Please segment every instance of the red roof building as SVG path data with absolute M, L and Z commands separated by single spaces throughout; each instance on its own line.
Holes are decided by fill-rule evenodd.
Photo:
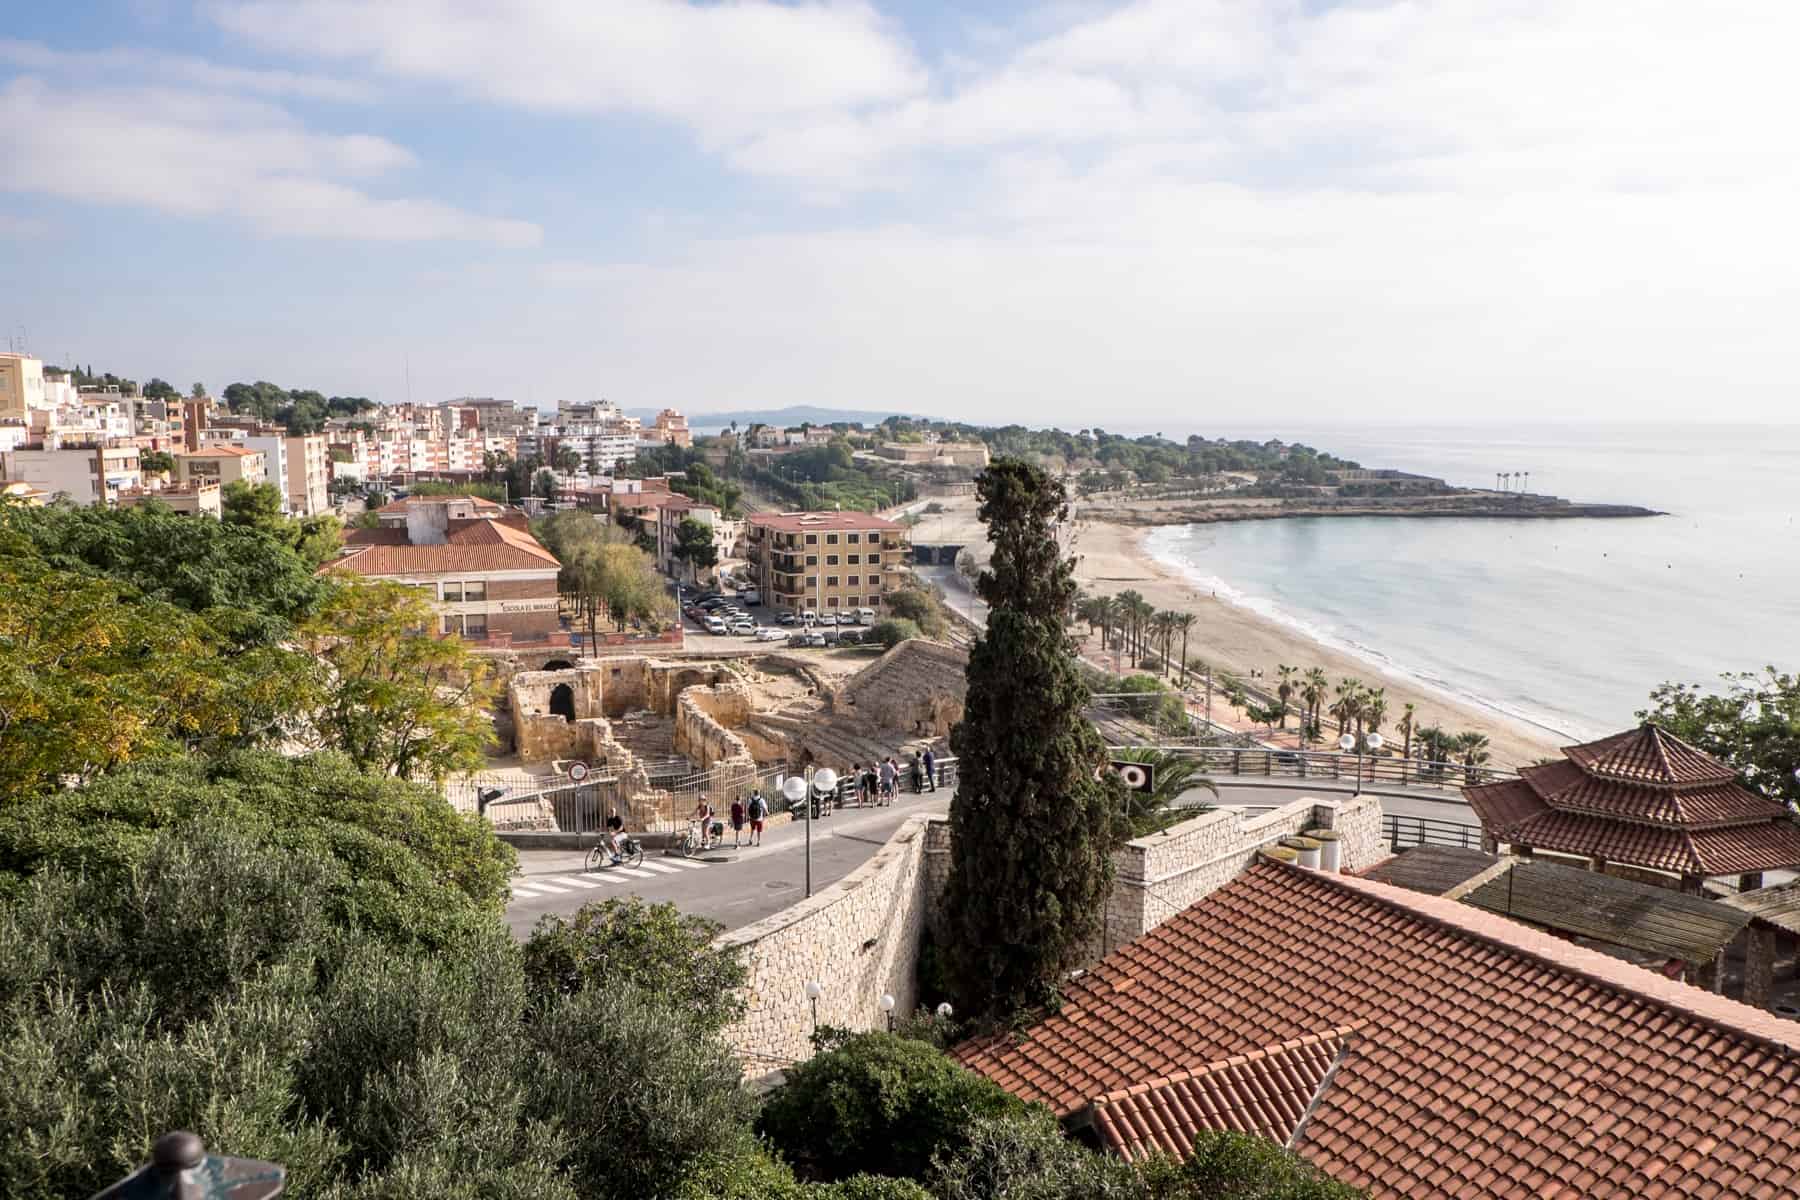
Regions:
M 1015 1094 L 1051 1107 L 1071 1129 L 1134 1159 L 1157 1149 L 1180 1152 L 1200 1129 L 1249 1131 L 1268 1135 L 1339 1180 L 1383 1198 L 1556 1197 L 1774 1197 L 1800 1194 L 1800 1026 L 1467 905 L 1359 878 L 1263 862 L 1069 983 L 1059 1010 L 1018 1033 L 1009 1031 L 962 1044 L 954 1057 Z
M 1800 831 L 1783 806 L 1742 788 L 1731 768 L 1653 724 L 1648 725 L 1598 741 L 1564 748 L 1565 761 L 1521 769 L 1519 779 L 1464 788 L 1464 794 L 1481 822 L 1490 849 L 1503 842 L 1524 854 L 1536 849 L 1583 856 L 1600 866 L 1612 861 L 1681 876 L 1687 889 L 1696 891 L 1707 876 L 1749 876 L 1746 886 L 1760 886 L 1760 873 L 1800 865 Z

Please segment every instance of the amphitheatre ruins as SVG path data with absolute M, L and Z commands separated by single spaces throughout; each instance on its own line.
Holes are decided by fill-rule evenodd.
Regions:
M 686 813 L 700 794 L 725 804 L 770 771 L 816 765 L 838 770 L 892 755 L 901 759 L 929 745 L 944 754 L 946 736 L 964 713 L 966 651 L 922 640 L 908 640 L 873 659 L 775 653 L 709 660 L 620 654 L 511 675 L 496 732 L 527 772 L 537 778 L 563 776 L 576 761 L 586 767 L 599 810 L 620 815 L 631 829 L 664 827 Z M 546 801 L 542 813 L 518 814 L 513 820 L 555 828 L 558 812 Z

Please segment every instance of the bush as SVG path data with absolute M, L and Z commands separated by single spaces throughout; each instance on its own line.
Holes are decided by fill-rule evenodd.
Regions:
M 875 1175 L 861 1174 L 837 1183 L 816 1185 L 806 1192 L 807 1200 L 933 1200 L 932 1194 L 921 1185 L 910 1180 Z
M 671 1200 L 795 1200 L 810 1199 L 814 1193 L 802 1187 L 786 1164 L 760 1147 L 745 1152 L 733 1153 L 716 1152 L 705 1155 L 688 1174 Z
M 1203 1131 L 1197 1134 L 1191 1153 L 1177 1173 L 1187 1196 L 1224 1200 L 1357 1200 L 1363 1193 L 1326 1176 L 1300 1158 L 1269 1141 L 1241 1134 Z
M 966 1125 L 979 1118 L 1024 1111 L 1024 1104 L 985 1078 L 961 1067 L 928 1044 L 877 1032 L 850 1036 L 840 1047 L 792 1068 L 785 1084 L 766 1099 L 758 1124 L 758 1129 L 811 1177 L 826 1180 L 842 1179 L 860 1172 L 921 1178 L 935 1155 L 956 1153 L 966 1145 Z
M 932 1193 L 941 1200 L 1150 1200 L 1143 1176 L 1122 1160 L 1098 1154 L 1068 1139 L 1050 1114 L 1036 1111 L 1027 1116 L 977 1121 L 965 1132 L 965 1143 L 956 1153 L 940 1157 L 932 1178 Z
M 890 649 L 904 641 L 920 636 L 920 629 L 913 621 L 902 618 L 885 618 L 875 623 L 871 628 L 868 639 Z
M 663 997 L 693 1015 L 699 1027 L 719 1030 L 742 1013 L 739 991 L 747 980 L 747 970 L 735 952 L 715 950 L 711 944 L 722 926 L 706 918 L 682 914 L 673 903 L 650 904 L 634 897 L 587 904 L 567 920 L 553 913 L 541 916 L 524 951 L 525 973 L 534 1001 L 540 1004 L 599 984 L 630 984 Z
M 163 832 L 197 822 L 226 824 L 259 844 L 317 856 L 323 865 L 318 894 L 337 924 L 374 930 L 390 940 L 441 944 L 501 913 L 516 857 L 483 820 L 457 812 L 431 788 L 361 772 L 334 753 L 288 758 L 271 752 L 242 751 L 211 760 L 194 756 L 128 767 L 80 788 L 26 800 L 0 809 L 0 895 L 17 890 L 25 877 L 55 864 L 121 883 L 138 867 L 147 849 Z
M 885 612 L 893 617 L 912 621 L 929 637 L 941 637 L 948 630 L 948 621 L 939 597 L 932 592 L 916 586 L 903 586 L 884 597 Z

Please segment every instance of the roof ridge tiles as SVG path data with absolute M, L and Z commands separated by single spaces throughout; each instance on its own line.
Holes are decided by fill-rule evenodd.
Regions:
M 1607 989 L 1622 1000 L 1647 998 L 1703 1023 L 1717 1032 L 1750 1038 L 1787 1054 L 1800 1055 L 1800 1025 L 1709 991 L 1671 980 L 1658 973 L 1588 949 L 1473 906 L 1353 875 L 1327 873 L 1271 861 L 1252 870 L 1299 872 L 1396 908 L 1459 935 L 1473 938 L 1502 950 L 1519 954 Z

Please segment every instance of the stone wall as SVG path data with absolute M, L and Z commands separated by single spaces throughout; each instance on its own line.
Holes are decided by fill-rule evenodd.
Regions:
M 605 738 L 605 730 L 593 730 L 591 721 L 602 716 L 602 676 L 590 667 L 569 670 L 522 672 L 514 675 L 508 684 L 507 693 L 515 743 L 521 758 L 527 761 L 586 757 L 597 738 Z M 550 711 L 551 698 L 558 687 L 569 687 L 575 720 L 571 721 Z
M 1096 959 L 1145 933 L 1223 885 L 1245 869 L 1260 849 L 1309 828 L 1330 828 L 1340 834 L 1343 870 L 1360 871 L 1390 856 L 1381 834 L 1380 801 L 1372 795 L 1329 800 L 1302 797 L 1278 808 L 1252 815 L 1235 808 L 1218 808 L 1156 834 L 1132 841 L 1115 854 L 1116 884 L 1107 906 L 1106 926 L 1100 944 L 1093 948 Z
M 909 737 L 943 737 L 963 716 L 967 688 L 966 677 L 967 654 L 963 650 L 918 639 L 901 642 L 855 676 L 832 696 L 834 713 L 853 718 L 866 727 L 897 732 Z
M 932 880 L 941 888 L 941 874 L 928 868 L 932 825 L 944 826 L 943 819 L 920 816 L 908 819 L 871 859 L 834 885 L 762 921 L 721 936 L 717 945 L 742 948 L 748 970 L 745 1017 L 725 1032 L 728 1041 L 739 1054 L 749 1075 L 760 1075 L 810 1057 L 814 1010 L 804 991 L 808 980 L 824 985 L 815 1015 L 818 1023 L 862 1030 L 882 1026 L 881 996 L 892 993 L 899 1013 L 910 1012 L 916 1005 L 916 967 L 922 931 L 937 897 Z
M 857 1029 L 877 1029 L 884 1023 L 879 1001 L 884 992 L 895 996 L 898 1013 L 916 1007 L 915 969 L 923 930 L 936 922 L 950 867 L 951 833 L 946 818 L 919 816 L 908 819 L 875 856 L 836 885 L 763 921 L 722 936 L 717 944 L 742 948 L 749 971 L 745 1017 L 726 1034 L 751 1075 L 761 1075 L 809 1056 L 813 1013 L 803 990 L 810 979 L 824 985 L 817 1022 Z M 1344 870 L 1361 871 L 1389 855 L 1380 835 L 1380 804 L 1373 796 L 1326 800 L 1303 797 L 1268 813 L 1249 815 L 1237 809 L 1216 809 L 1157 835 L 1129 843 L 1114 856 L 1117 881 L 1107 909 L 1105 936 L 1091 951 L 1094 959 L 1151 929 L 1232 879 L 1252 862 L 1259 849 L 1306 828 L 1331 827 L 1341 835 Z
M 706 786 L 716 808 L 747 788 L 756 775 L 756 763 L 746 743 L 732 729 L 746 723 L 752 710 L 749 688 L 740 682 L 701 687 L 689 686 L 680 691 L 676 704 L 673 748 L 711 774 Z

